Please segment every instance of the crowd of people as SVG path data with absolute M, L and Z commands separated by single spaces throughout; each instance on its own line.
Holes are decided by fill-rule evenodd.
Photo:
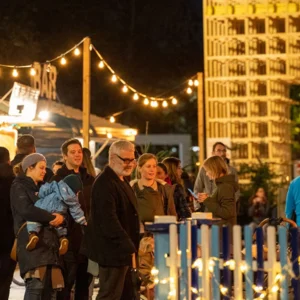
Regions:
M 96 299 L 134 299 L 134 289 L 130 275 L 130 268 L 133 257 L 138 257 L 138 253 L 149 253 L 144 249 L 153 249 L 153 240 L 150 233 L 145 229 L 145 222 L 153 222 L 156 215 L 173 215 L 180 221 L 190 217 L 192 212 L 211 212 L 215 218 L 220 218 L 219 225 L 236 225 L 239 191 L 237 172 L 226 158 L 227 147 L 221 141 L 213 145 L 212 156 L 203 163 L 193 187 L 187 176 L 183 172 L 180 160 L 174 157 L 168 157 L 159 162 L 154 154 L 145 153 L 136 158 L 135 145 L 128 141 L 120 140 L 113 142 L 109 149 L 107 165 L 96 178 L 96 171 L 93 166 L 89 149 L 85 149 L 77 139 L 67 140 L 61 147 L 62 159 L 52 164 L 52 170 L 48 168 L 46 158 L 41 154 L 36 152 L 34 136 L 22 135 L 17 142 L 17 155 L 11 162 L 8 150 L 0 146 L 0 191 L 2 202 L 0 231 L 5 238 L 1 247 L 0 299 L 8 299 L 10 286 L 16 263 L 10 256 L 16 238 L 16 253 L 21 275 L 25 282 L 26 289 L 24 299 L 29 300 L 41 299 L 46 300 L 69 300 L 74 290 L 74 300 L 92 299 L 94 277 L 99 276 L 100 288 Z M 249 215 L 253 216 L 253 221 L 256 225 L 264 218 L 268 209 L 265 193 L 260 188 L 250 200 Z M 143 246 L 143 250 L 139 252 L 140 242 Z M 188 188 L 193 189 L 195 193 L 189 193 Z

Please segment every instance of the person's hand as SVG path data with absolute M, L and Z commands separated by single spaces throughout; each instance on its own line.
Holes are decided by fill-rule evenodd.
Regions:
M 56 218 L 51 221 L 48 223 L 52 226 L 57 227 L 63 223 L 64 219 L 64 218 L 61 214 L 55 213 L 51 214 L 55 216 L 55 217 Z
M 198 201 L 200 203 L 202 203 L 210 196 L 206 193 L 198 193 L 197 197 L 198 196 L 197 202 Z

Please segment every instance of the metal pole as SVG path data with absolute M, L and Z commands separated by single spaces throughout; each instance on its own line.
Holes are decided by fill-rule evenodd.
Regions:
M 205 122 L 204 111 L 205 107 L 204 107 L 203 86 L 203 73 L 198 72 L 197 74 L 198 86 L 198 135 L 199 155 L 199 159 L 200 165 L 202 165 L 205 157 Z
M 90 125 L 90 83 L 91 73 L 90 69 L 91 63 L 90 40 L 90 38 L 86 37 L 84 40 L 83 45 L 83 111 L 82 126 L 83 146 L 87 148 L 89 148 L 89 143 L 90 137 L 89 133 Z

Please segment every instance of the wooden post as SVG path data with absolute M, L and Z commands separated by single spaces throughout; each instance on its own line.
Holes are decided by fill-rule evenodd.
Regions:
M 90 40 L 90 38 L 88 37 L 84 39 L 83 46 L 83 114 L 82 125 L 83 147 L 89 148 L 89 143 L 90 137 L 89 133 L 90 125 L 90 83 L 91 73 L 90 69 L 91 61 Z
M 198 72 L 197 75 L 197 79 L 199 83 L 198 88 L 198 137 L 199 155 L 199 159 L 200 165 L 202 165 L 205 157 L 205 128 L 204 109 L 205 109 L 204 105 L 203 88 L 203 73 Z

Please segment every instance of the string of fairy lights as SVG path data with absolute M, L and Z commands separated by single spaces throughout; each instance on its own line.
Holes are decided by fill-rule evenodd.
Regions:
M 170 105 L 178 105 L 178 100 L 175 96 L 163 97 L 157 97 L 148 95 L 139 91 L 134 87 L 127 82 L 120 76 L 114 70 L 103 57 L 93 44 L 90 44 L 90 51 L 94 51 L 98 58 L 97 66 L 99 70 L 107 70 L 110 74 L 110 82 L 115 85 L 119 83 L 121 84 L 121 91 L 123 94 L 127 94 L 131 97 L 134 102 L 142 102 L 145 106 L 149 106 L 155 108 L 161 107 L 166 108 Z M 50 72 L 52 65 L 58 63 L 64 67 L 67 65 L 71 55 L 72 56 L 79 57 L 81 54 L 81 50 L 82 44 L 86 38 L 85 38 L 65 52 L 58 56 L 48 60 L 42 63 L 47 65 L 47 71 Z M 8 68 L 12 69 L 11 73 L 12 77 L 17 78 L 21 74 L 19 74 L 22 69 L 29 69 L 30 76 L 36 76 L 36 71 L 33 64 L 23 65 L 14 65 L 0 64 L 0 68 Z M 185 81 L 179 85 L 185 85 L 184 91 L 188 94 L 193 94 L 193 89 L 198 87 L 199 83 L 196 74 L 189 79 Z M 110 122 L 115 122 L 115 115 L 111 115 L 109 118 Z

